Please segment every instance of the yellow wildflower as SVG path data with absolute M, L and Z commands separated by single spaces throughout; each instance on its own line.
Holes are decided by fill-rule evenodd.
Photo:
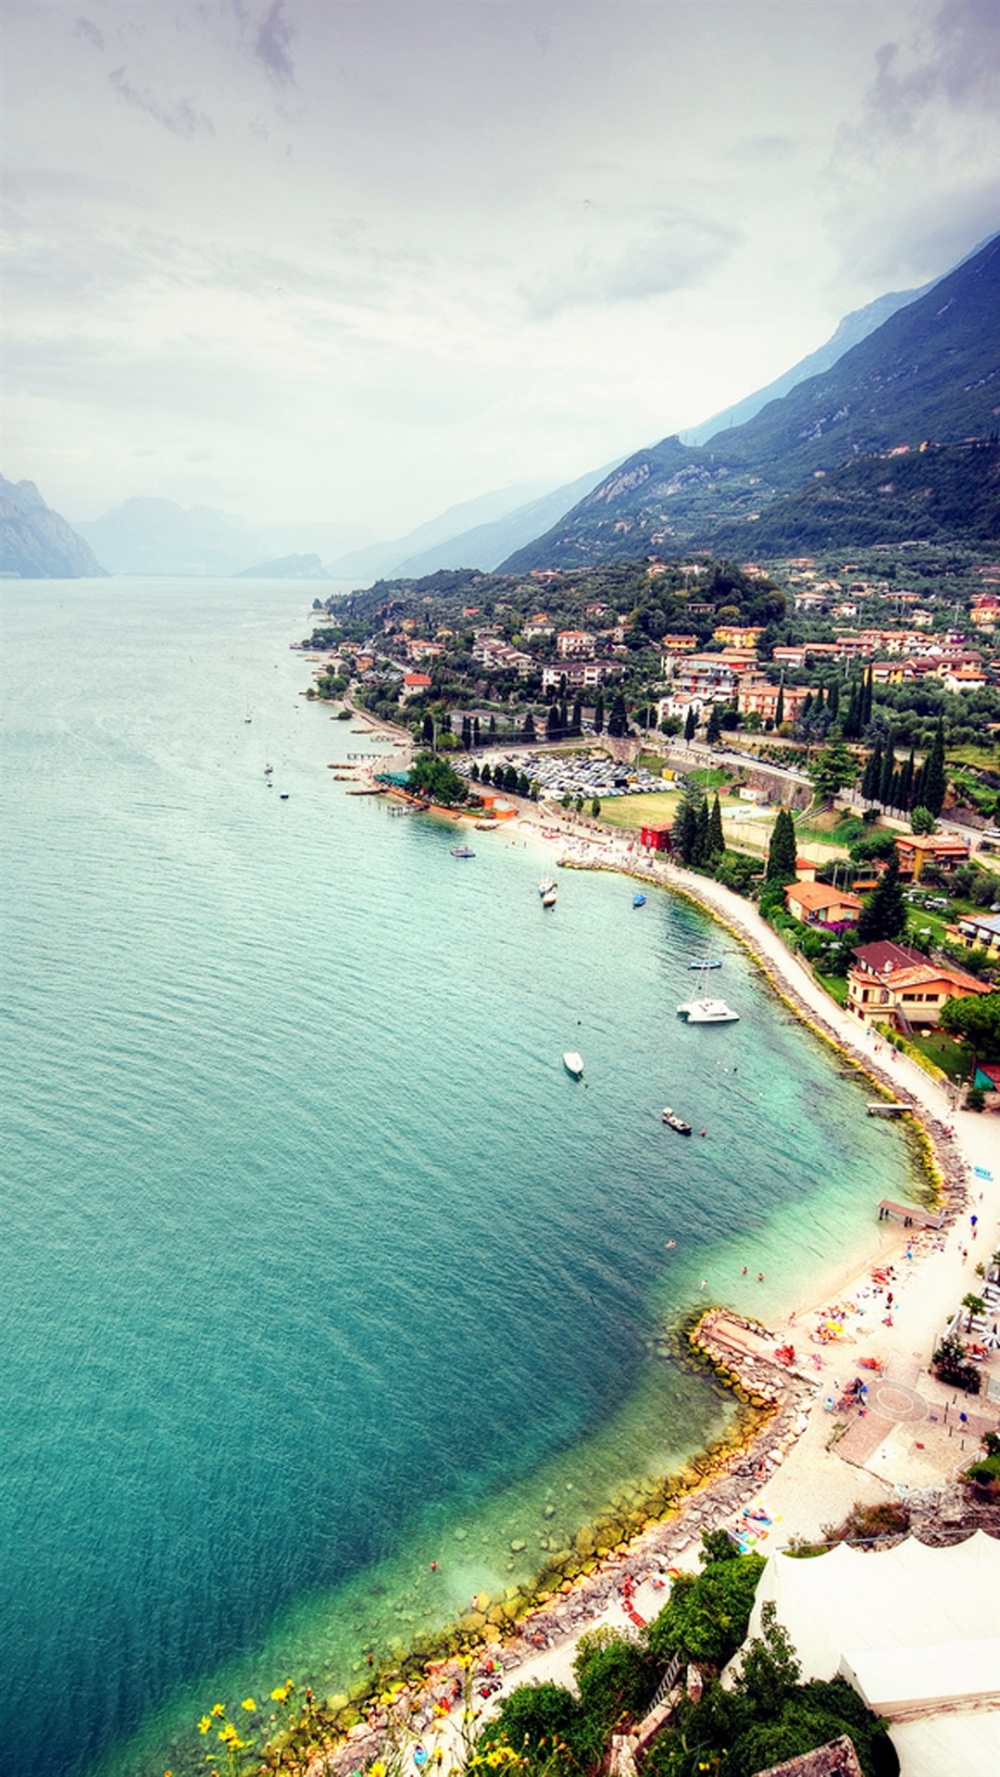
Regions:
M 207 1714 L 199 1720 L 198 1724 L 199 1732 L 203 1735 L 208 1732 L 211 1725 L 211 1719 Z
M 289 1684 L 276 1687 L 270 1694 L 271 1700 L 281 1703 L 287 1701 L 289 1690 Z
M 248 1697 L 242 1701 L 241 1706 L 245 1712 L 254 1712 L 257 1708 L 255 1701 L 252 1697 Z
M 225 1715 L 225 1704 L 217 1703 L 212 1707 L 211 1714 L 215 1717 L 221 1717 Z
M 380 1760 L 376 1760 L 369 1769 L 368 1777 L 385 1777 L 385 1766 L 384 1762 Z

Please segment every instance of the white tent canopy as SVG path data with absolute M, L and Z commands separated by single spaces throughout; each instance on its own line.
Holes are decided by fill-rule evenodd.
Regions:
M 854 1684 L 871 1708 L 882 1714 L 908 1714 L 916 1710 L 973 1705 L 1000 1697 L 1000 1543 L 979 1530 L 962 1543 L 943 1548 L 928 1547 L 911 1538 L 889 1550 L 865 1552 L 840 1544 L 822 1557 L 802 1559 L 778 1553 L 770 1557 L 758 1587 L 748 1635 L 760 1636 L 763 1605 L 771 1601 L 797 1652 L 804 1680 L 833 1678 L 840 1670 Z

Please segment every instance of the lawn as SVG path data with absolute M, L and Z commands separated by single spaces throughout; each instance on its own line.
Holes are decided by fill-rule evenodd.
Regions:
M 847 1007 L 848 983 L 845 976 L 821 974 L 815 971 L 815 979 L 841 1008 Z
M 636 830 L 645 825 L 671 825 L 680 799 L 680 791 L 665 791 L 601 799 L 601 821 L 613 827 Z
M 908 1041 L 954 1081 L 962 1081 L 968 1077 L 971 1065 L 971 1057 L 968 1050 L 943 1031 L 936 1030 L 912 1036 Z

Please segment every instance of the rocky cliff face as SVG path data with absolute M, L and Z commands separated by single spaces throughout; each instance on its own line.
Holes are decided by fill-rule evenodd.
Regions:
M 11 483 L 0 474 L 0 571 L 6 575 L 24 578 L 68 578 L 102 576 L 106 573 L 89 546 L 58 513 L 49 508 L 32 481 Z

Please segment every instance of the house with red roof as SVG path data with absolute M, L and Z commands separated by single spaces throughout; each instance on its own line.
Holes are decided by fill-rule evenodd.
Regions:
M 934 963 L 914 949 L 887 940 L 855 948 L 854 961 L 848 971 L 848 1009 L 865 1024 L 884 1023 L 903 1029 L 913 1026 L 926 1029 L 938 1025 L 942 1008 L 951 999 L 992 992 L 989 985 L 953 966 Z

